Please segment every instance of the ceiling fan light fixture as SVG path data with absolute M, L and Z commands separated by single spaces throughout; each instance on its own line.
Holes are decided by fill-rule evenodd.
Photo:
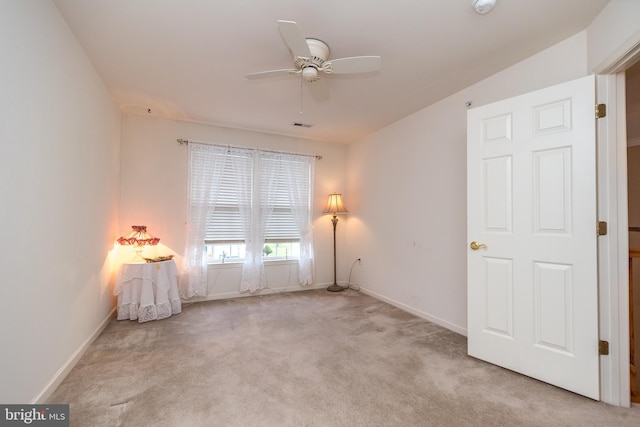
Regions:
M 315 67 L 311 66 L 306 67 L 302 69 L 302 74 L 303 78 L 309 82 L 314 82 L 319 79 L 318 78 L 318 71 Z
M 474 8 L 475 11 L 479 14 L 486 14 L 490 12 L 494 7 L 496 3 L 496 0 L 472 0 L 472 4 Z

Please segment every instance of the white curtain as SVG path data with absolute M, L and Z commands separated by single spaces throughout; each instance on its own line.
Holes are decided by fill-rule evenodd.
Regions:
M 245 251 L 240 290 L 254 292 L 267 287 L 263 256 L 263 250 L 268 231 L 272 233 L 269 238 L 300 238 L 299 281 L 300 285 L 308 285 L 314 282 L 313 249 L 311 222 L 311 206 L 315 157 L 246 150 L 206 144 L 189 143 L 190 190 L 187 229 L 187 245 L 184 256 L 183 271 L 180 282 L 181 297 L 207 296 L 207 259 L 205 251 L 206 235 L 214 240 L 215 231 L 212 227 L 222 227 L 222 232 L 233 220 L 226 210 L 230 202 L 234 207 L 236 202 L 245 242 Z M 290 207 L 293 223 L 285 218 Z M 274 217 L 274 209 L 278 209 L 278 213 Z
M 272 214 L 275 203 L 275 196 L 277 188 L 275 180 L 276 175 L 275 170 L 278 166 L 277 162 L 269 161 L 272 156 L 256 151 L 252 154 L 253 162 L 253 173 L 251 177 L 244 177 L 238 180 L 238 188 L 241 213 L 245 235 L 245 256 L 243 267 L 240 290 L 254 292 L 267 286 L 263 258 L 263 249 L 265 241 L 266 229 Z
M 204 249 L 204 238 L 206 230 L 208 213 L 213 211 L 218 195 L 219 186 L 217 184 L 221 180 L 227 156 L 228 148 L 190 142 L 188 146 L 189 150 L 189 164 L 190 188 L 188 208 L 187 240 L 180 283 L 180 293 L 183 298 L 207 295 L 207 261 Z
M 313 246 L 311 219 L 311 210 L 312 190 L 314 186 L 313 180 L 316 157 L 304 156 L 287 155 L 282 157 L 291 166 L 283 168 L 287 177 L 289 194 L 289 200 L 293 216 L 300 235 L 299 280 L 299 284 L 303 286 L 314 283 Z

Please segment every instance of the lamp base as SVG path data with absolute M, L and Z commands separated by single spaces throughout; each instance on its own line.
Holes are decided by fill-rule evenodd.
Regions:
M 327 291 L 332 292 L 338 292 L 343 291 L 347 288 L 345 288 L 334 283 L 334 284 L 328 287 L 327 290 Z
M 134 249 L 134 256 L 132 260 L 130 261 L 135 262 L 145 262 L 145 260 L 142 256 L 142 251 L 143 253 L 144 248 L 140 246 L 135 246 Z

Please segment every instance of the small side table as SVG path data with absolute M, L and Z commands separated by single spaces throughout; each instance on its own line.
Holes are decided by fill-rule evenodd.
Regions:
M 123 263 L 117 275 L 116 283 L 113 294 L 117 296 L 117 320 L 136 320 L 140 323 L 152 320 L 160 320 L 181 312 L 181 303 L 178 292 L 177 277 L 177 268 L 173 260 L 150 263 Z

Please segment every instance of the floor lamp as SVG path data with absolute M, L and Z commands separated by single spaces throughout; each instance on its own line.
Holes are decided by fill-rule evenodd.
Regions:
M 332 222 L 333 226 L 333 243 L 334 265 L 334 283 L 326 289 L 332 292 L 339 292 L 345 290 L 345 288 L 337 284 L 336 244 L 336 228 L 338 221 L 337 214 L 341 214 L 348 213 L 343 203 L 341 194 L 334 193 L 329 195 L 329 196 L 326 208 L 323 213 L 333 214 Z

